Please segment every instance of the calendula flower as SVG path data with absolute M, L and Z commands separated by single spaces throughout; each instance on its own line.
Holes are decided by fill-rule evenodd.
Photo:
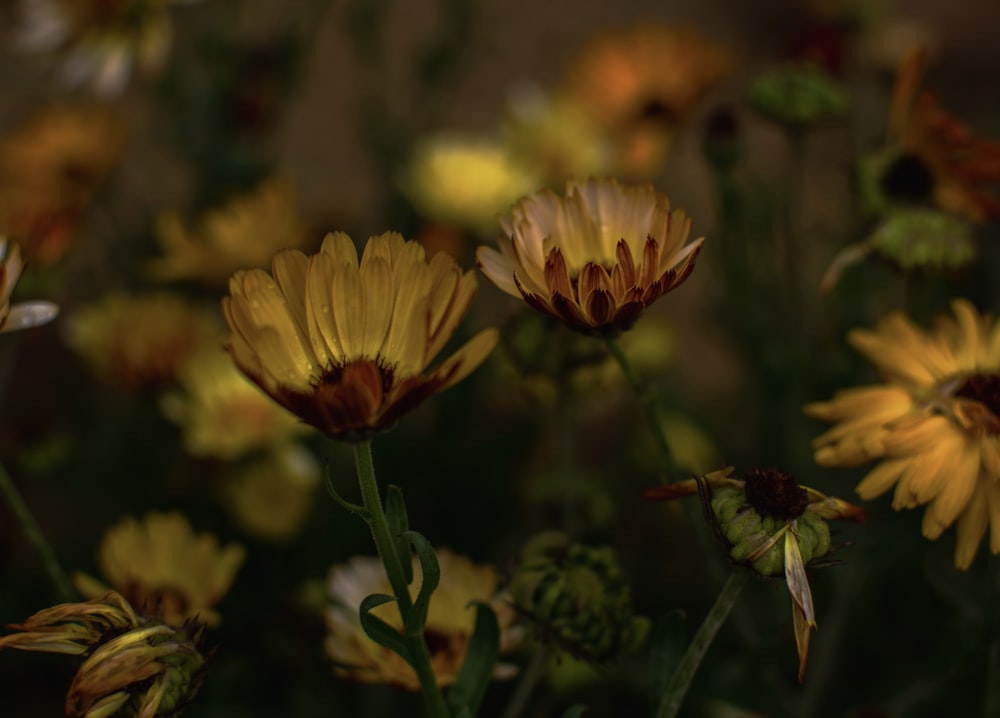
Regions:
M 833 519 L 865 520 L 865 512 L 859 507 L 798 484 L 789 473 L 773 469 L 752 468 L 741 480 L 733 477 L 734 469 L 730 467 L 698 478 L 648 489 L 644 492 L 645 498 L 661 500 L 699 494 L 707 504 L 729 547 L 729 556 L 734 562 L 747 565 L 763 576 L 783 574 L 792 599 L 793 622 L 799 660 L 798 680 L 803 681 L 811 630 L 816 627 L 814 606 L 805 568 L 809 563 L 826 555 L 831 548 L 830 533 L 826 521 Z
M 481 231 L 494 227 L 496 215 L 519 197 L 538 188 L 539 181 L 532 172 L 514 158 L 501 143 L 484 138 L 470 138 L 448 135 L 426 138 L 416 145 L 399 183 L 400 187 L 421 214 L 435 221 Z
M 47 107 L 28 116 L 0 140 L 0 228 L 20 243 L 29 262 L 40 267 L 51 265 L 64 256 L 76 237 L 95 192 L 121 156 L 125 132 L 122 120 L 105 108 L 87 105 Z
M 262 182 L 252 193 L 232 199 L 221 208 L 206 213 L 194 229 L 186 227 L 178 213 L 166 213 L 157 220 L 157 235 L 166 256 L 150 263 L 150 272 L 160 280 L 195 279 L 210 285 L 223 284 L 238 268 L 265 268 L 275 253 L 284 248 L 304 248 L 309 235 L 299 215 L 296 197 L 291 186 L 279 180 Z
M 353 241 L 344 233 L 327 234 L 319 253 L 308 257 L 298 250 L 285 250 L 274 257 L 271 275 L 261 270 L 238 271 L 230 281 L 230 296 L 223 298 L 223 308 L 232 333 L 228 348 L 237 366 L 276 401 L 329 436 L 349 440 L 363 440 L 384 429 L 428 397 L 459 382 L 484 360 L 497 341 L 495 329 L 483 330 L 428 374 L 423 372 L 453 334 L 472 299 L 476 283 L 471 271 L 463 273 L 453 258 L 441 252 L 428 261 L 421 245 L 390 232 L 369 239 L 360 262 Z
M 216 625 L 221 618 L 212 608 L 227 592 L 245 556 L 243 547 L 233 543 L 221 549 L 216 538 L 208 533 L 196 534 L 182 513 L 149 513 L 142 521 L 129 517 L 107 531 L 98 550 L 98 566 L 111 587 L 124 594 L 130 604 L 147 613 L 159 615 L 166 624 L 177 625 L 194 618 L 209 625 Z M 93 597 L 103 594 L 108 589 L 94 578 L 79 573 L 73 578 L 82 595 Z
M 143 75 L 154 75 L 162 68 L 172 41 L 173 30 L 167 6 L 181 0 L 21 0 L 21 23 L 14 41 L 25 51 L 58 54 L 62 59 L 62 76 L 70 86 L 89 85 L 95 93 L 104 96 L 118 95 L 127 83 L 134 67 Z
M 300 446 L 289 443 L 246 466 L 239 468 L 235 474 L 227 478 L 223 492 L 223 501 L 232 518 L 246 532 L 258 538 L 273 541 L 287 541 L 298 535 L 315 503 L 315 495 L 320 483 L 321 468 L 311 453 Z
M 701 100 L 729 74 L 732 63 L 730 52 L 707 40 L 694 28 L 672 28 L 645 23 L 632 28 L 605 32 L 592 38 L 570 62 L 564 90 L 568 99 L 604 130 L 616 147 L 614 164 L 620 172 L 636 176 L 649 176 L 660 164 L 678 127 L 691 116 Z
M 214 315 L 197 305 L 171 293 L 156 293 L 144 295 L 113 293 L 75 312 L 68 320 L 67 341 L 88 363 L 97 374 L 109 382 L 131 389 L 160 387 L 175 379 L 180 368 L 196 350 L 207 344 L 222 343 L 222 331 Z
M 51 302 L 41 301 L 20 302 L 12 305 L 11 294 L 24 268 L 19 249 L 16 244 L 9 244 L 5 238 L 0 237 L 0 332 L 14 331 L 44 324 L 52 320 L 58 313 L 58 307 Z
M 474 628 L 475 612 L 471 602 L 479 601 L 488 602 L 496 613 L 501 632 L 500 639 L 501 653 L 516 648 L 522 634 L 513 624 L 515 616 L 507 601 L 498 592 L 498 577 L 493 567 L 475 564 L 445 548 L 436 552 L 440 568 L 440 582 L 431 598 L 424 631 L 436 680 L 441 687 L 453 684 L 465 657 Z M 328 590 L 335 604 L 325 613 L 329 632 L 325 647 L 333 662 L 336 675 L 364 682 L 390 683 L 414 692 L 421 689 L 415 672 L 401 657 L 367 637 L 360 623 L 358 609 L 364 599 L 374 593 L 392 593 L 379 558 L 355 557 L 346 564 L 332 567 L 328 581 Z M 402 626 L 398 608 L 387 604 L 373 609 L 373 613 L 402 632 Z M 496 664 L 494 678 L 508 678 L 516 672 L 514 665 Z M 422 580 L 420 562 L 413 558 L 414 580 L 410 587 L 419 587 Z
M 932 205 L 946 212 L 974 222 L 983 222 L 1000 218 L 1000 204 L 987 188 L 1000 182 L 1000 142 L 979 137 L 967 126 L 940 108 L 934 95 L 920 86 L 926 63 L 926 53 L 918 50 L 910 55 L 898 72 L 890 109 L 887 146 L 863 159 L 860 169 L 862 196 L 872 212 L 881 213 L 900 205 Z
M 141 615 L 118 593 L 109 592 L 87 602 L 60 604 L 38 612 L 21 623 L 9 626 L 21 632 L 0 637 L 0 651 L 4 648 L 66 654 L 85 657 L 67 692 L 65 715 L 74 718 L 102 718 L 125 715 L 147 718 L 158 716 L 177 716 L 195 695 L 202 682 L 206 665 L 202 644 L 202 626 L 192 621 L 178 627 Z
M 804 408 L 807 414 L 838 424 L 814 440 L 816 462 L 826 466 L 854 466 L 881 459 L 856 488 L 863 499 L 872 499 L 895 487 L 893 506 L 898 510 L 927 504 L 922 527 L 924 537 L 935 539 L 957 521 L 956 567 L 968 569 L 989 526 L 991 553 L 1000 553 L 1000 326 L 988 315 L 980 315 L 966 299 L 952 302 L 954 317 L 940 317 L 932 330 L 920 329 L 901 313 L 890 314 L 872 330 L 852 330 L 848 342 L 876 366 L 886 382 L 842 391 L 829 401 L 810 404 Z
M 164 413 L 182 428 L 185 449 L 194 456 L 234 460 L 254 450 L 278 446 L 309 429 L 296 416 L 277 404 L 239 371 L 221 345 L 207 344 L 192 355 L 181 367 L 177 377 L 180 389 L 165 394 L 161 403 Z
M 668 197 L 649 186 L 625 187 L 612 179 L 568 183 L 565 198 L 545 189 L 518 202 L 500 222 L 506 236 L 497 240 L 500 251 L 481 246 L 477 251 L 478 267 L 501 290 L 524 299 L 534 309 L 559 319 L 574 329 L 588 333 L 615 335 L 630 327 L 646 307 L 682 283 L 692 271 L 704 237 L 686 245 L 691 223 L 682 210 L 671 210 Z

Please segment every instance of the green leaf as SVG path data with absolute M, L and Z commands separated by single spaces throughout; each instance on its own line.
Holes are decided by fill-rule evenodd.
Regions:
M 329 464 L 326 468 L 325 485 L 328 492 L 337 503 L 348 511 L 357 515 L 367 522 L 370 517 L 369 511 L 363 506 L 347 501 L 340 496 L 333 485 Z
M 440 568 L 433 547 L 425 537 L 414 531 L 406 531 L 403 535 L 415 548 L 422 571 L 422 583 L 417 597 L 414 601 L 411 609 L 404 618 L 404 630 L 408 636 L 422 636 L 431 595 L 438 585 L 440 578 Z
M 578 704 L 573 706 L 563 713 L 562 718 L 580 718 L 588 708 L 586 705 Z
M 413 569 L 409 541 L 402 535 L 409 530 L 408 519 L 404 498 L 401 488 L 395 485 L 389 485 L 387 489 L 386 504 L 386 515 L 390 531 L 394 539 L 396 550 L 402 564 L 405 579 L 408 585 L 413 582 Z
M 474 629 L 464 661 L 454 684 L 447 697 L 448 704 L 454 714 L 461 715 L 467 711 L 471 716 L 476 714 L 490 682 L 494 665 L 499 654 L 500 631 L 495 612 L 487 602 L 475 601 L 476 616 Z
M 373 594 L 366 597 L 362 602 L 359 608 L 360 622 L 367 636 L 380 645 L 387 648 L 403 658 L 409 664 L 413 664 L 410 652 L 404 638 L 399 631 L 369 611 L 383 604 L 397 601 L 395 597 L 383 594 Z

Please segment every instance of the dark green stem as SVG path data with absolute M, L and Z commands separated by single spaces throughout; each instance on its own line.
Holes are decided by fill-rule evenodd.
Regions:
M 543 675 L 551 657 L 551 650 L 544 645 L 535 655 L 522 673 L 518 683 L 500 718 L 518 718 L 523 712 L 538 682 Z
M 642 406 L 655 442 L 670 480 L 680 480 L 684 475 L 674 458 L 668 443 L 659 400 L 656 393 L 643 385 L 641 381 L 631 366 L 616 338 L 610 337 L 604 337 L 606 345 L 620 367 L 622 372 Z
M 28 539 L 32 542 L 42 558 L 43 563 L 62 601 L 71 602 L 78 599 L 77 594 L 55 555 L 54 551 L 48 542 L 22 496 L 14 484 L 4 466 L 0 463 L 0 489 L 14 513 Z
M 749 579 L 750 572 L 741 568 L 734 568 L 713 605 L 689 645 L 668 684 L 655 718 L 672 718 L 677 715 L 698 667 L 720 628 L 733 607 L 742 589 Z
M 402 563 L 403 558 L 398 553 L 383 507 L 375 474 L 370 440 L 354 444 L 354 454 L 357 474 L 364 507 L 367 512 L 367 520 L 393 592 L 397 600 L 403 622 L 413 605 Z M 432 668 L 429 651 L 422 633 L 414 635 L 407 632 L 404 636 L 414 663 L 413 667 L 419 680 L 429 713 L 434 718 L 449 718 L 449 713 Z

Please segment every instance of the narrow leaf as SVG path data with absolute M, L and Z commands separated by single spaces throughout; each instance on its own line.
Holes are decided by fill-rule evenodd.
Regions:
M 793 625 L 799 661 L 798 681 L 803 681 L 811 631 L 816 626 L 814 608 L 809 584 L 798 543 L 796 522 L 790 523 L 791 529 L 786 535 L 785 546 L 785 571 L 786 583 L 792 598 Z
M 408 585 L 413 582 L 413 567 L 411 558 L 409 541 L 402 535 L 409 530 L 408 517 L 403 494 L 401 488 L 395 485 L 388 485 L 386 500 L 386 515 L 391 534 L 394 538 L 397 553 L 401 561 L 405 579 Z
M 476 611 L 475 626 L 464 660 L 455 683 L 449 693 L 447 700 L 453 713 L 459 715 L 466 711 L 471 715 L 476 715 L 492 677 L 493 669 L 499 654 L 500 630 L 495 613 L 488 603 L 476 600 L 473 604 Z
M 404 618 L 404 628 L 407 635 L 412 636 L 422 636 L 431 595 L 438 585 L 440 578 L 440 568 L 433 547 L 425 537 L 414 531 L 407 531 L 403 535 L 415 548 L 422 571 L 422 581 L 420 589 L 411 609 Z
M 399 631 L 380 618 L 371 613 L 371 610 L 381 605 L 391 602 L 395 602 L 397 598 L 383 594 L 373 594 L 366 597 L 362 602 L 359 608 L 359 613 L 361 624 L 367 636 L 380 645 L 387 648 L 395 653 L 412 665 L 412 659 L 404 638 Z
M 342 507 L 348 511 L 357 515 L 367 522 L 370 515 L 367 509 L 360 505 L 347 501 L 340 496 L 333 485 L 329 464 L 326 469 L 325 482 L 326 489 L 333 499 Z

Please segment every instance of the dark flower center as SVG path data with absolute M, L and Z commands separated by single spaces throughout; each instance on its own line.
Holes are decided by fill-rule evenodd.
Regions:
M 910 154 L 902 154 L 887 167 L 881 179 L 882 189 L 890 198 L 906 202 L 921 202 L 929 199 L 934 185 L 934 177 L 929 167 L 917 156 Z
M 638 105 L 637 109 L 633 116 L 635 124 L 640 125 L 649 124 L 666 128 L 677 125 L 679 119 L 675 110 L 667 103 L 660 98 L 651 97 Z
M 991 424 L 1000 424 L 1000 374 L 976 374 L 966 377 L 964 383 L 955 393 L 955 397 L 972 400 L 981 404 L 993 415 Z
M 761 516 L 769 516 L 782 521 L 791 520 L 801 515 L 808 504 L 808 494 L 795 480 L 790 473 L 773 469 L 763 469 L 755 467 L 744 475 L 745 485 L 744 490 L 748 501 Z

